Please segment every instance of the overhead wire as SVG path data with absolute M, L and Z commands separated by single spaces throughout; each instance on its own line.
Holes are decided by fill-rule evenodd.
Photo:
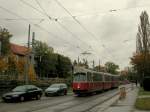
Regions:
M 58 19 L 55 19 L 56 22 L 64 29 L 68 32 L 74 37 L 79 39 L 81 41 L 85 43 L 89 46 L 86 42 L 83 41 L 79 38 L 73 33 L 65 26 L 60 22 L 59 23 Z M 43 11 L 46 16 L 51 20 L 51 16 L 48 15 L 44 8 L 43 8 L 38 0 L 35 0 L 36 2 Z M 96 51 L 94 54 L 98 55 Z M 93 51 L 95 50 L 91 47 Z M 80 23 L 79 22 L 79 24 L 80 24 Z
M 22 3 L 26 5 L 35 10 L 44 16 L 47 16 L 49 20 L 50 20 L 54 21 L 58 23 L 57 19 L 48 15 L 44 9 L 39 2 L 40 1 L 35 0 L 36 2 L 42 10 L 42 11 L 35 7 L 29 3 L 23 0 L 20 0 Z M 81 49 L 83 50 L 85 49 L 79 48 L 81 51 Z M 62 24 L 61 27 L 63 27 Z M 76 48 L 78 47 L 76 46 L 75 46 Z M 60 23 L 59 22 L 59 24 L 60 24 Z M 69 30 L 69 29 L 68 28 L 68 30 Z M 71 44 L 70 43 L 70 45 L 71 45 Z
M 68 44 L 72 46 L 73 45 L 69 42 L 61 38 L 60 38 L 51 32 L 50 31 L 46 31 L 48 30 L 44 28 L 37 24 L 33 23 L 30 21 L 25 19 L 21 16 L 16 13 L 13 12 L 8 9 L 1 6 L 0 7 L 0 8 L 4 10 L 10 14 L 15 16 L 18 17 L 26 22 L 35 26 L 39 28 L 40 29 L 41 29 L 46 32 L 52 36 L 56 38 L 58 38 L 62 40 Z
M 61 5 L 61 3 L 60 3 L 56 0 L 61 6 L 64 10 L 68 12 L 68 14 L 74 18 L 79 25 L 87 32 L 96 39 L 95 35 L 91 33 L 91 32 L 86 29 L 87 28 L 83 26 L 77 19 L 72 16 L 72 15 L 66 8 Z M 82 40 L 75 35 L 65 26 L 59 22 L 57 18 L 53 18 L 54 21 L 58 23 L 61 27 L 71 34 L 72 36 L 78 38 L 81 42 Z M 43 11 L 45 16 L 47 16 L 51 21 L 52 19 L 52 17 L 48 15 L 44 8 L 43 8 L 38 0 L 35 0 L 36 2 Z M 32 6 L 31 8 L 33 8 L 33 6 L 31 4 L 28 4 L 28 6 Z M 100 55 L 96 52 L 94 52 L 98 55 Z M 92 50 L 94 51 L 93 47 Z M 102 47 L 104 48 L 103 45 Z M 20 0 L 22 1 L 24 0 Z M 35 7 L 34 9 L 36 9 Z M 27 3 L 26 2 L 26 4 L 27 4 Z M 37 9 L 37 11 L 38 11 L 38 10 Z M 41 11 L 41 13 L 42 13 L 42 12 Z M 85 43 L 85 42 L 84 41 L 84 43 Z M 87 45 L 88 45 L 88 44 L 87 43 Z
M 45 10 L 42 8 L 42 6 L 39 4 L 39 2 L 36 0 L 37 3 L 39 5 L 39 7 L 41 7 L 41 9 L 43 10 L 43 12 L 40 10 L 27 2 L 25 2 L 24 0 L 20 0 L 21 2 L 28 6 L 32 8 L 38 12 L 45 16 L 45 15 L 48 16 L 48 17 L 50 20 L 56 21 L 56 20 L 58 21 L 58 19 L 57 18 L 54 18 L 48 15 Z M 63 27 L 62 24 L 61 24 L 61 27 Z M 59 24 L 61 23 L 59 22 Z M 95 50 L 93 49 L 93 50 Z M 43 13 L 44 12 L 44 13 Z
M 80 16 L 74 15 L 73 15 L 69 12 L 71 11 L 69 11 L 57 0 L 54 1 L 67 12 L 79 25 L 92 36 L 95 37 L 96 37 L 93 33 L 86 29 L 87 28 L 83 26 L 85 25 L 81 24 L 81 22 L 77 19 L 76 18 L 76 17 L 85 16 L 87 15 L 82 14 L 84 15 L 78 15 Z M 119 9 L 113 9 L 106 11 L 109 12 L 113 12 L 125 10 L 131 9 L 139 7 L 144 7 L 142 6 L 139 6 L 135 7 L 130 7 Z M 110 50 L 107 49 L 109 48 L 105 48 L 107 47 L 103 44 L 102 43 L 102 47 L 107 50 L 108 54 L 110 54 Z M 111 54 L 115 59 L 115 57 L 111 52 Z M 97 14 L 101 14 L 99 13 L 94 13 Z M 103 13 L 105 12 L 100 12 Z M 60 19 L 62 18 L 57 18 Z M 149 6 L 148 4 L 147 6 Z M 92 15 L 94 15 L 93 13 Z M 117 59 L 116 58 L 116 60 L 117 60 Z
M 35 0 L 38 5 L 42 10 L 46 16 L 48 16 L 49 19 L 51 19 L 51 16 L 48 15 L 44 8 L 43 8 L 38 0 Z
M 40 21 L 44 21 L 46 19 L 42 18 L 0 18 L 0 20 L 12 21 L 15 20 L 13 21 L 20 20 L 29 20 Z
M 69 11 L 57 0 L 55 0 L 55 2 L 69 14 L 78 25 L 80 25 L 80 27 L 86 31 L 90 36 L 94 38 L 98 41 L 99 41 L 95 35 L 91 32 L 82 24 L 81 23 L 77 18 L 76 20 L 76 17 L 71 14 L 70 11 Z M 102 45 L 102 47 L 103 47 L 103 46 Z M 98 55 L 99 55 L 99 54 L 98 53 Z
M 150 5 L 142 5 L 140 6 L 132 7 L 120 8 L 116 9 L 112 9 L 105 11 L 102 12 L 101 10 L 101 12 L 99 11 L 91 13 L 84 13 L 76 15 L 74 15 L 72 16 L 76 18 L 79 17 L 77 18 L 81 17 L 92 16 L 97 16 L 101 14 L 105 14 L 111 12 L 109 13 L 115 12 L 128 10 L 132 9 L 145 7 L 149 7 Z M 64 17 L 56 17 L 59 19 L 64 19 L 71 18 L 73 17 L 66 16 Z
M 77 35 L 72 32 L 64 25 L 57 19 L 55 19 L 55 22 L 57 22 L 57 24 L 63 28 L 65 30 L 72 35 L 72 37 L 76 38 L 82 42 L 83 43 L 84 43 L 89 47 L 91 46 L 89 45 L 78 37 Z M 48 14 L 42 6 L 38 0 L 35 0 L 36 2 L 43 11 L 45 15 L 49 18 L 49 16 L 51 19 L 51 16 L 48 15 Z M 87 51 L 89 49 L 88 47 Z
M 64 7 L 58 0 L 53 0 L 62 8 L 73 18 L 74 21 L 76 21 L 76 23 L 78 23 L 80 25 L 80 27 L 82 27 L 88 34 L 90 34 L 91 36 L 92 37 L 96 39 L 98 43 L 99 39 L 97 39 L 97 36 L 91 32 L 78 19 L 77 20 L 75 16 L 72 15 L 69 10 Z M 101 45 L 105 49 L 105 47 L 103 46 L 104 44 Z M 109 55 L 110 53 L 109 51 L 107 51 Z M 114 57 L 114 56 L 111 56 Z M 107 50 L 107 49 L 106 49 Z M 117 60 L 117 59 L 116 60 Z
M 98 40 L 96 36 L 91 32 L 82 24 L 80 22 L 77 18 L 76 20 L 76 17 L 71 14 L 70 11 L 65 8 L 58 0 L 53 0 L 62 8 L 71 16 L 74 21 L 80 25 L 80 27 L 81 27 L 89 34 L 97 40 Z
M 54 37 L 58 38 L 56 35 L 49 31 L 48 31 L 44 28 L 39 25 L 33 23 L 29 21 L 30 19 L 29 20 L 24 18 L 17 14 L 1 6 L 0 7 L 1 9 L 5 10 L 5 11 L 14 15 L 29 23 L 30 23 L 39 28 L 45 31 L 50 34 Z M 42 15 L 43 13 L 43 12 L 29 4 L 27 4 L 31 6 L 30 7 L 34 8 L 36 11 L 37 9 L 39 13 L 40 12 Z M 49 15 L 49 19 L 55 20 L 57 18 L 51 18 Z M 19 1 L 23 1 L 25 3 L 27 3 L 22 0 Z M 81 24 L 79 21 L 77 22 L 80 24 Z M 77 20 L 76 17 L 75 20 Z M 71 43 L 70 45 L 72 45 Z M 86 27 L 85 26 L 85 28 L 86 28 Z M 60 39 L 61 39 L 61 38 L 60 37 Z M 65 41 L 66 41 L 66 40 L 65 39 Z M 68 43 L 68 42 L 67 41 L 67 43 Z
M 34 7 L 35 7 L 30 4 L 24 1 L 24 0 L 20 0 L 21 2 L 34 9 L 34 10 L 36 10 L 37 12 L 41 13 L 42 15 L 47 16 L 49 20 L 52 20 L 58 23 L 64 29 L 71 34 L 74 37 L 78 38 L 78 40 L 82 41 L 82 42 L 86 43 L 89 46 L 86 42 L 83 41 L 74 34 L 66 27 L 58 21 L 56 18 L 53 18 L 47 14 L 46 11 L 44 9 L 41 5 L 38 0 L 35 0 L 36 2 L 42 10 L 42 11 L 39 10 L 40 10 Z M 44 11 L 42 12 L 42 11 Z M 81 48 L 80 49 L 81 49 Z
M 84 43 L 85 43 L 89 46 L 86 42 L 83 41 L 79 38 L 77 37 L 78 36 L 73 33 L 65 26 L 60 22 L 59 23 L 58 19 L 55 19 L 56 22 L 65 30 L 70 33 L 73 37 L 78 38 L 78 40 L 82 41 Z M 38 0 L 35 0 L 41 9 L 42 9 L 46 16 L 50 17 L 50 18 L 52 17 L 48 15 L 44 8 L 43 8 Z M 87 50 L 91 47 L 92 50 L 95 51 L 94 50 L 91 45 Z M 96 53 L 98 52 L 95 52 L 97 55 L 100 55 Z

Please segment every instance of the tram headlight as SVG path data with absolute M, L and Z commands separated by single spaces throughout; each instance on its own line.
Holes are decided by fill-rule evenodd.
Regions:
M 78 84 L 77 88 L 80 89 L 80 86 Z

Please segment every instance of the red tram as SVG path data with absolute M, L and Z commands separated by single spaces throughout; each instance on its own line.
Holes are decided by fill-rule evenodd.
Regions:
M 74 93 L 79 95 L 82 94 L 90 93 L 99 91 L 108 90 L 113 88 L 117 88 L 119 86 L 119 82 L 120 76 L 118 75 L 114 75 L 107 73 L 102 72 L 98 72 L 82 68 L 81 68 L 76 71 L 75 72 L 73 78 L 73 91 Z

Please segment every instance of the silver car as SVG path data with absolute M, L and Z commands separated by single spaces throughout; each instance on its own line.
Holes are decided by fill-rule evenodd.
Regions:
M 45 92 L 45 96 L 51 96 L 62 95 L 60 96 L 64 95 L 67 95 L 67 85 L 64 83 L 55 83 L 57 84 L 53 84 L 46 89 Z

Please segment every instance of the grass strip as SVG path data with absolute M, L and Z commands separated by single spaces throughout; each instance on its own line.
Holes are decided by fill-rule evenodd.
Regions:
M 137 98 L 135 105 L 136 108 L 142 110 L 150 110 L 150 98 Z

